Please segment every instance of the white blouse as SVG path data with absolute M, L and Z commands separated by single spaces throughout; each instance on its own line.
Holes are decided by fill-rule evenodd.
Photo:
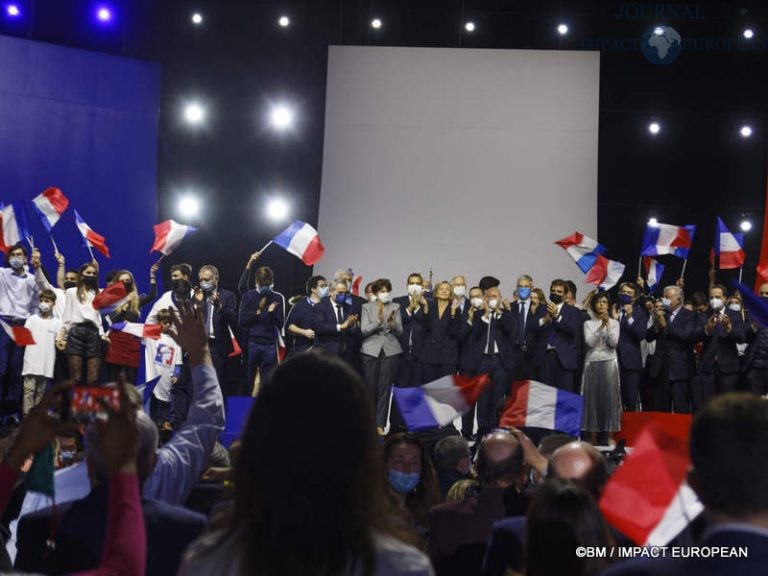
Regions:
M 86 291 L 85 301 L 81 303 L 78 298 L 76 286 L 65 291 L 65 306 L 62 321 L 64 329 L 68 332 L 72 325 L 85 322 L 92 322 L 98 329 L 100 336 L 104 336 L 104 331 L 100 312 L 93 307 L 92 303 L 96 295 L 95 291 L 90 290 Z
M 617 359 L 616 348 L 619 340 L 620 330 L 620 323 L 616 320 L 610 317 L 607 327 L 602 327 L 602 320 L 596 319 L 587 320 L 584 324 L 584 337 L 587 350 L 584 362 L 612 360 Z

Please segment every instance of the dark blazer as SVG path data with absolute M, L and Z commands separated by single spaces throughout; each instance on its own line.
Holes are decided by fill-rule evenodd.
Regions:
M 617 349 L 619 363 L 624 369 L 631 370 L 643 370 L 643 362 L 641 348 L 640 344 L 645 338 L 647 330 L 648 316 L 644 308 L 638 305 L 634 305 L 632 309 L 631 324 L 629 323 L 630 317 L 624 315 L 620 323 L 620 334 Z
M 239 326 L 245 330 L 245 335 L 248 339 L 268 343 L 275 342 L 279 331 L 283 330 L 284 320 L 284 304 L 285 300 L 282 294 L 271 290 L 263 294 L 254 289 L 248 291 L 242 296 L 239 313 Z M 263 296 L 267 298 L 266 304 L 259 314 L 258 310 L 259 302 Z M 272 312 L 268 310 L 273 303 L 278 304 Z
M 212 318 L 214 341 L 214 350 L 219 356 L 226 357 L 233 351 L 232 341 L 229 332 L 229 327 L 232 327 L 234 334 L 237 334 L 238 314 L 236 294 L 228 290 L 219 288 L 218 291 L 218 303 L 213 306 L 213 314 Z M 207 307 L 210 306 L 206 298 L 204 309 L 205 314 L 207 314 Z
M 656 348 L 650 364 L 650 376 L 657 379 L 666 359 L 668 367 L 668 380 L 683 380 L 688 379 L 695 373 L 695 363 L 693 353 L 693 345 L 702 328 L 697 315 L 681 306 L 673 322 L 667 324 L 666 328 L 660 329 L 655 323 L 647 330 L 646 337 L 647 342 L 656 341 Z
M 755 330 L 751 325 L 748 317 L 747 320 L 747 336 L 749 343 L 743 359 L 742 371 L 745 372 L 751 368 L 756 358 L 765 354 L 768 349 L 768 328 L 759 328 Z
M 557 318 L 553 321 L 542 325 L 538 322 L 533 323 L 532 330 L 537 334 L 538 342 L 536 354 L 546 354 L 547 346 L 550 342 L 555 348 L 557 357 L 565 370 L 577 370 L 579 366 L 581 335 L 583 331 L 582 313 L 579 309 L 564 303 Z M 543 356 L 534 360 L 536 366 L 543 366 L 544 360 Z
M 356 353 L 354 349 L 355 333 L 359 331 L 359 325 L 345 329 L 337 330 L 338 321 L 334 305 L 329 297 L 327 297 L 313 307 L 311 318 L 312 322 L 312 328 L 315 332 L 315 347 L 322 348 L 332 353 L 343 357 L 348 360 L 352 360 Z M 354 312 L 352 305 L 342 304 L 345 319 Z
M 393 302 L 398 303 L 400 307 L 403 331 L 399 338 L 404 353 L 408 353 L 409 348 L 414 356 L 418 359 L 420 357 L 424 339 L 424 330 L 420 321 L 422 317 L 421 309 L 417 310 L 413 315 L 409 315 L 406 310 L 410 303 L 410 298 L 407 296 L 401 296 L 393 299 Z
M 438 317 L 438 306 L 435 300 L 429 301 L 427 314 L 419 313 L 418 318 L 423 328 L 424 339 L 419 359 L 422 363 L 433 364 L 458 364 L 459 345 L 465 333 L 462 325 L 461 314 L 457 313 L 453 318 L 451 314 L 450 303 L 446 309 L 442 317 Z
M 502 363 L 508 371 L 513 371 L 517 366 L 520 359 L 514 348 L 515 338 L 518 332 L 518 320 L 513 312 L 504 310 L 496 322 L 496 328 L 495 333 L 498 350 Z M 473 370 L 479 369 L 487 344 L 489 324 L 483 321 L 484 310 L 475 310 L 470 333 L 467 339 L 467 354 L 465 358 L 467 366 Z
M 312 313 L 315 306 L 307 297 L 302 297 L 299 301 L 294 304 L 288 313 L 285 324 L 288 350 L 289 354 L 297 353 L 311 348 L 314 344 L 313 340 L 300 335 L 290 334 L 288 328 L 292 324 L 303 329 L 308 329 L 312 328 Z
M 69 574 L 93 568 L 99 565 L 107 526 L 108 486 L 104 484 L 95 487 L 84 499 L 60 505 L 56 514 L 51 507 L 23 517 L 18 526 L 16 570 L 52 574 Z M 142 500 L 142 507 L 147 534 L 147 563 L 146 572 L 147 576 L 176 574 L 184 551 L 190 543 L 195 540 L 205 527 L 207 519 L 201 514 L 157 500 Z M 51 525 L 55 514 L 60 515 L 60 523 L 55 538 L 56 548 L 46 555 L 46 540 L 50 537 Z
M 716 363 L 720 373 L 735 374 L 740 371 L 740 362 L 736 345 L 742 343 L 746 340 L 746 326 L 743 321 L 740 313 L 725 309 L 724 313 L 731 320 L 732 328 L 729 334 L 720 323 L 716 324 L 710 335 L 705 335 L 704 326 L 701 326 L 701 335 L 703 339 L 703 348 L 699 362 L 699 370 L 705 372 L 711 371 Z M 709 310 L 702 319 L 705 324 L 714 312 Z

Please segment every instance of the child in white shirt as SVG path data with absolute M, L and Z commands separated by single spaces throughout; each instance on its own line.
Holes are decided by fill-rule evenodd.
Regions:
M 41 290 L 39 297 L 39 312 L 30 316 L 25 322 L 25 326 L 30 332 L 36 343 L 25 347 L 22 372 L 23 380 L 23 413 L 25 417 L 33 407 L 39 403 L 48 383 L 53 377 L 56 354 L 55 340 L 60 330 L 61 322 L 59 318 L 53 316 L 53 310 L 57 299 L 56 295 L 51 289 Z
M 175 424 L 175 414 L 173 401 L 174 391 L 173 385 L 177 380 L 182 368 L 183 358 L 183 352 L 179 345 L 166 333 L 171 325 L 171 312 L 167 309 L 162 309 L 156 313 L 156 320 L 164 328 L 159 340 L 145 338 L 145 369 L 146 381 L 148 382 L 160 376 L 159 380 L 154 389 L 150 404 L 150 417 L 155 421 L 162 432 L 170 432 Z

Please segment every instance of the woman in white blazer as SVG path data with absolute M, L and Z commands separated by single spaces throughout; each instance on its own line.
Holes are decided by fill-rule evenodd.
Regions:
M 360 327 L 363 340 L 361 351 L 361 357 L 364 376 L 374 402 L 378 432 L 383 435 L 387 424 L 389 403 L 391 388 L 397 373 L 398 362 L 402 349 L 398 338 L 403 332 L 400 305 L 391 301 L 392 284 L 388 279 L 379 279 L 374 282 L 371 288 L 377 300 L 363 304 Z

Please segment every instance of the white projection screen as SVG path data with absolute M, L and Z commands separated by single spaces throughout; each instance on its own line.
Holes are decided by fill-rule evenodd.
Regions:
M 470 287 L 486 274 L 500 277 L 502 293 L 511 297 L 517 276 L 527 272 L 548 295 L 549 281 L 560 276 L 575 280 L 583 296 L 583 275 L 555 241 L 577 231 L 597 239 L 597 176 L 599 92 L 599 52 L 589 52 L 332 46 L 329 53 L 322 181 L 319 212 L 319 232 L 327 252 L 314 273 L 331 275 L 337 268 L 350 267 L 367 282 L 383 276 L 392 280 L 395 294 L 404 294 L 407 275 L 415 270 L 426 274 L 432 267 L 435 282 L 461 273 Z

